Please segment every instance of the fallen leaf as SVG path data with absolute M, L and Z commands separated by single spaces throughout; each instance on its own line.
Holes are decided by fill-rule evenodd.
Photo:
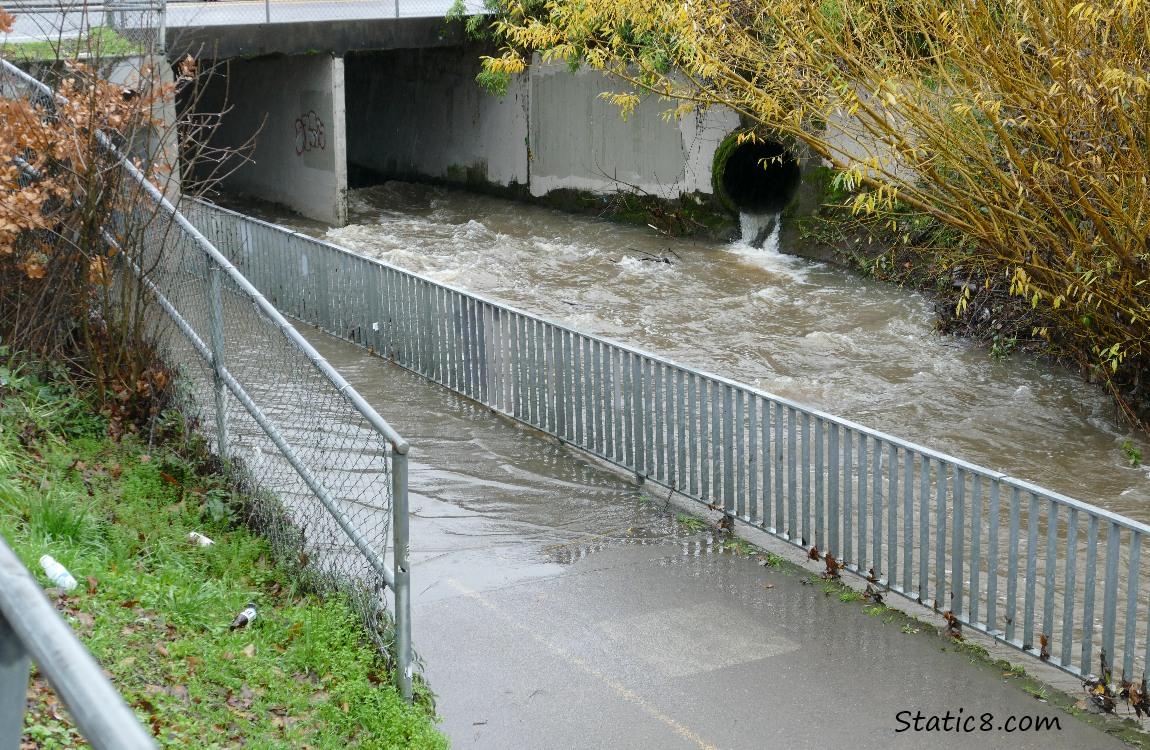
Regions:
M 771 589 L 775 587 L 773 586 L 775 585 L 767 583 L 769 584 L 761 584 L 762 588 L 767 589 Z
M 829 579 L 840 579 L 841 575 L 840 571 L 842 566 L 831 553 L 827 552 L 824 559 L 826 570 L 822 578 Z
M 249 658 L 254 658 L 256 651 L 256 647 L 254 643 L 247 645 L 243 650 L 243 653 Z
M 808 553 L 808 559 L 816 561 L 820 560 L 821 558 L 817 545 L 812 547 Z
M 120 665 L 125 666 L 129 666 L 133 665 L 136 661 L 136 657 L 126 657 L 119 662 Z
M 161 644 L 156 646 L 156 652 L 161 656 L 166 657 L 170 656 L 170 651 L 166 647 Z
M 162 481 L 171 484 L 179 484 L 179 482 L 173 475 L 163 472 L 159 472 L 159 475 Z
M 88 594 L 93 595 L 97 592 L 98 580 L 94 576 L 88 574 L 87 579 Z
M 147 454 L 139 455 L 139 460 L 141 464 L 148 464 L 151 460 L 151 456 Z

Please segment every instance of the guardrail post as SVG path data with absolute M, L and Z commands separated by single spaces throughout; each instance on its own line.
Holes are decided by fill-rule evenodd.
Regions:
M 207 303 L 211 332 L 210 330 L 217 432 L 218 442 L 218 453 L 221 458 L 227 459 L 229 451 L 229 441 L 227 411 L 228 406 L 226 385 L 223 378 L 224 362 L 224 345 L 223 312 L 221 282 L 221 269 L 205 254 L 205 262 L 208 266 L 208 296 Z
M 404 699 L 410 703 L 413 695 L 412 686 L 413 675 L 412 666 L 410 596 L 408 502 L 407 488 L 408 462 L 407 455 L 392 450 L 392 471 L 393 517 L 394 551 L 395 614 L 396 682 Z
M 0 750 L 20 748 L 30 670 L 30 659 L 4 615 L 0 611 Z

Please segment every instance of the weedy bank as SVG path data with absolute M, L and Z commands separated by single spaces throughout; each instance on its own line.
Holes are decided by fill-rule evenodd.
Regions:
M 437 730 L 427 692 L 409 707 L 391 685 L 388 667 L 367 638 L 356 615 L 337 596 L 322 597 L 295 583 L 301 577 L 274 559 L 267 541 L 244 526 L 245 499 L 233 495 L 223 474 L 176 411 L 165 412 L 148 433 L 127 434 L 118 443 L 108 437 L 108 422 L 91 408 L 87 395 L 65 380 L 0 364 L 0 532 L 48 588 L 37 560 L 49 553 L 69 569 L 80 585 L 70 591 L 47 588 L 49 596 L 162 747 L 225 748 L 446 748 L 449 741 Z M 28 750 L 85 746 L 78 732 L 46 681 L 34 670 L 22 747 Z M 233 618 L 251 602 L 259 615 L 247 627 L 231 629 Z M 195 531 L 215 542 L 207 547 L 188 540 Z

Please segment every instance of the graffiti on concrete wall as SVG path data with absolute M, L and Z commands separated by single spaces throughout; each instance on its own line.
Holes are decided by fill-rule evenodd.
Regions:
M 295 119 L 295 152 L 297 156 L 302 156 L 305 152 L 325 150 L 326 143 L 325 125 L 313 109 Z

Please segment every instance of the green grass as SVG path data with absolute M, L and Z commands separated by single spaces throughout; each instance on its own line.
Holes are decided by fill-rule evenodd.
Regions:
M 119 35 L 114 29 L 102 27 L 91 28 L 89 35 L 76 38 L 20 43 L 0 44 L 0 56 L 12 60 L 41 60 L 83 58 L 87 57 L 106 58 L 144 54 L 144 48 Z
M 704 520 L 696 516 L 685 514 L 678 514 L 675 519 L 690 531 L 696 532 L 705 530 L 709 528 L 709 524 Z
M 446 748 L 426 705 L 408 706 L 391 686 L 386 664 L 368 640 L 357 616 L 338 595 L 324 598 L 304 592 L 275 562 L 267 541 L 235 522 L 234 502 L 219 476 L 192 461 L 178 445 L 145 447 L 126 438 L 119 445 L 104 438 L 106 427 L 68 387 L 43 383 L 8 369 L 0 390 L 0 532 L 47 588 L 50 584 L 37 563 L 42 554 L 51 554 L 68 568 L 81 585 L 70 593 L 50 588 L 47 593 L 162 747 Z M 67 748 L 83 746 L 65 711 L 56 711 L 54 693 L 34 670 L 23 748 Z M 231 619 L 249 602 L 257 602 L 260 614 L 249 628 L 230 631 Z M 193 529 L 217 542 L 206 549 L 187 542 Z M 218 513 L 210 498 L 224 503 L 230 512 Z

